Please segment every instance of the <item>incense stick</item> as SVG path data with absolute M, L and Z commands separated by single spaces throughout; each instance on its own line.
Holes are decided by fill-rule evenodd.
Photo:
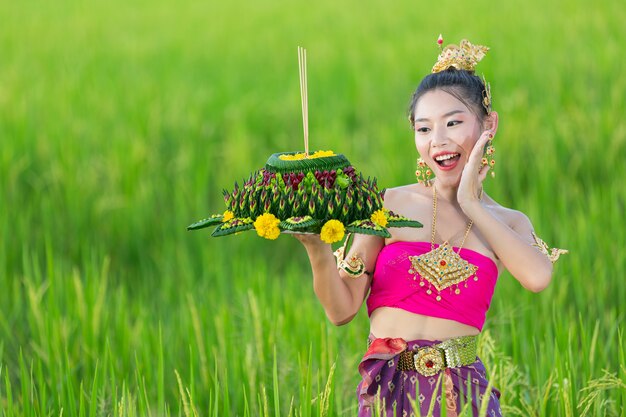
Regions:
M 304 136 L 305 158 L 308 158 L 309 154 L 308 139 L 309 132 L 308 131 L 308 101 L 307 84 L 306 61 L 306 49 L 298 46 L 298 56 L 299 68 L 300 84 L 301 102 L 302 110 L 303 126 Z

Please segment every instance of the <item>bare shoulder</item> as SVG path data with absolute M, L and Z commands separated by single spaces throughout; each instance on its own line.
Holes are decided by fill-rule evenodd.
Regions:
M 497 217 L 511 228 L 515 230 L 519 233 L 531 232 L 533 229 L 531 221 L 526 214 L 518 210 L 503 206 L 488 196 L 486 203 L 486 207 Z
M 396 210 L 405 205 L 407 201 L 418 199 L 431 195 L 432 193 L 426 192 L 427 188 L 420 184 L 409 184 L 385 189 L 384 196 L 384 206 L 391 210 Z
M 390 188 L 386 188 L 384 195 L 386 201 L 389 197 L 393 198 L 394 196 L 418 193 L 421 187 L 417 184 L 406 184 L 408 185 L 403 185 L 395 187 Z

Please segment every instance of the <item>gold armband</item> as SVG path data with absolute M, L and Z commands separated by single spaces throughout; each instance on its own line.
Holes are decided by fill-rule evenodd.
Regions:
M 546 255 L 553 265 L 558 260 L 560 255 L 569 253 L 569 251 L 565 249 L 553 248 L 549 248 L 547 244 L 532 231 L 532 235 L 535 241 L 535 243 L 531 245 L 537 248 L 545 255 Z
M 370 272 L 366 270 L 365 265 L 362 258 L 356 255 L 352 255 L 346 261 L 345 256 L 345 252 L 351 237 L 350 233 L 346 238 L 344 245 L 337 249 L 334 254 L 337 260 L 337 268 L 345 271 L 349 276 L 353 278 L 357 278 L 365 274 L 370 275 Z
M 344 270 L 347 274 L 353 278 L 357 278 L 365 274 L 370 275 L 369 271 L 366 271 L 364 263 L 362 259 L 356 255 L 352 255 L 348 260 L 343 260 L 338 263 L 338 269 Z

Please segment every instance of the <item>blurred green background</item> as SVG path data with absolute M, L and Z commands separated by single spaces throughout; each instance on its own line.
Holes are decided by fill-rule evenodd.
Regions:
M 357 365 L 369 330 L 364 310 L 349 326 L 332 327 L 313 293 L 308 260 L 299 243 L 286 235 L 271 243 L 250 232 L 235 237 L 209 238 L 208 233 L 184 231 L 187 224 L 224 209 L 221 191 L 261 167 L 272 152 L 303 150 L 296 46 L 307 48 L 311 149 L 330 149 L 347 155 L 352 164 L 386 188 L 414 181 L 416 153 L 405 113 L 412 93 L 437 58 L 436 37 L 442 32 L 446 44 L 465 38 L 492 48 L 478 68 L 491 83 L 495 110 L 500 113 L 495 180 L 488 179 L 486 189 L 499 203 L 528 213 L 539 235 L 548 243 L 571 250 L 557 265 L 552 285 L 539 295 L 526 292 L 508 273 L 501 276 L 484 332 L 482 350 L 507 415 L 534 416 L 624 415 L 626 392 L 624 210 L 626 198 L 626 145 L 624 53 L 626 6 L 618 1 L 491 2 L 321 1 L 80 1 L 0 0 L 0 409 L 3 416 L 102 415 L 343 415 L 356 415 Z

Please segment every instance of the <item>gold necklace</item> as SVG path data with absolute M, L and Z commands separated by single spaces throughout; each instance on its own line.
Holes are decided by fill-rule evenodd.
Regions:
M 433 216 L 431 230 L 431 251 L 419 256 L 408 256 L 411 263 L 411 267 L 408 272 L 414 276 L 413 278 L 416 282 L 419 274 L 421 288 L 428 285 L 427 294 L 433 294 L 433 286 L 437 293 L 436 300 L 441 301 L 441 291 L 456 284 L 454 293 L 459 295 L 460 291 L 458 284 L 467 280 L 474 275 L 474 281 L 478 280 L 476 273 L 478 267 L 461 258 L 459 254 L 469 234 L 473 224 L 473 220 L 469 221 L 462 241 L 456 253 L 447 240 L 437 248 L 435 248 L 436 219 L 437 213 L 437 200 L 436 187 L 433 185 Z M 467 287 L 467 281 L 464 286 Z

